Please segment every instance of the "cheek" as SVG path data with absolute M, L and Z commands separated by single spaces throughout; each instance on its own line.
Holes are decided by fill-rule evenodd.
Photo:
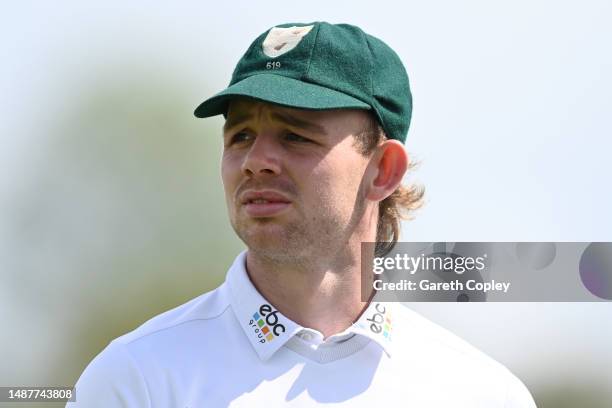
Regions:
M 233 191 L 240 179 L 241 175 L 241 163 L 239 158 L 232 154 L 224 153 L 222 157 L 221 164 L 221 175 L 222 181 L 226 195 L 229 196 Z
M 367 162 L 364 157 L 358 154 L 349 154 L 345 153 L 335 158 L 333 171 L 336 176 L 337 181 L 336 182 L 344 192 L 357 190 L 363 178 L 365 169 Z
M 334 203 L 334 206 L 353 207 L 361 185 L 365 168 L 362 164 L 363 157 L 329 157 L 329 160 L 322 161 L 313 174 L 314 188 L 316 192 L 315 198 L 321 200 L 323 205 Z

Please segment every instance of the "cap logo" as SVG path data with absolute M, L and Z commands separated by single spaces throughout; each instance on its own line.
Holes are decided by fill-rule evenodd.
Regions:
M 271 58 L 275 58 L 295 48 L 302 38 L 310 32 L 314 25 L 300 27 L 296 26 L 284 28 L 280 27 L 273 27 L 268 33 L 262 44 L 264 54 Z

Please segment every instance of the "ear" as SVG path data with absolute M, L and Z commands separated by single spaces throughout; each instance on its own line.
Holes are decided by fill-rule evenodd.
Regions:
M 374 175 L 370 183 L 366 197 L 373 201 L 382 201 L 393 193 L 401 183 L 408 167 L 409 159 L 404 147 L 399 141 L 393 140 L 387 140 L 378 147 L 376 152 L 372 158 L 371 164 Z

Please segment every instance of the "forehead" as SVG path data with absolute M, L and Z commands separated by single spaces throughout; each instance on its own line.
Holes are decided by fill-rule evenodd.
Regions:
M 362 130 L 368 119 L 368 111 L 355 109 L 342 109 L 320 110 L 299 109 L 282 106 L 246 98 L 241 98 L 230 101 L 224 130 L 227 130 L 241 123 L 252 120 L 260 120 L 264 118 L 273 122 L 280 122 L 324 134 L 336 132 L 340 130 L 344 132 L 354 129 Z

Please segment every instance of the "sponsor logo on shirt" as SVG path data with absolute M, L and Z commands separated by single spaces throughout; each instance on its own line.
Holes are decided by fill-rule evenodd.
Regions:
M 385 306 L 380 303 L 376 303 L 374 306 L 375 312 L 371 317 L 366 319 L 370 324 L 369 329 L 376 334 L 382 334 L 386 339 L 390 339 L 391 325 L 391 320 Z
M 253 319 L 249 320 L 249 324 L 258 338 L 261 344 L 271 341 L 276 337 L 280 336 L 280 334 L 285 332 L 285 326 L 279 322 L 278 311 L 273 309 L 269 304 L 264 304 L 259 307 L 258 311 L 253 314 Z

